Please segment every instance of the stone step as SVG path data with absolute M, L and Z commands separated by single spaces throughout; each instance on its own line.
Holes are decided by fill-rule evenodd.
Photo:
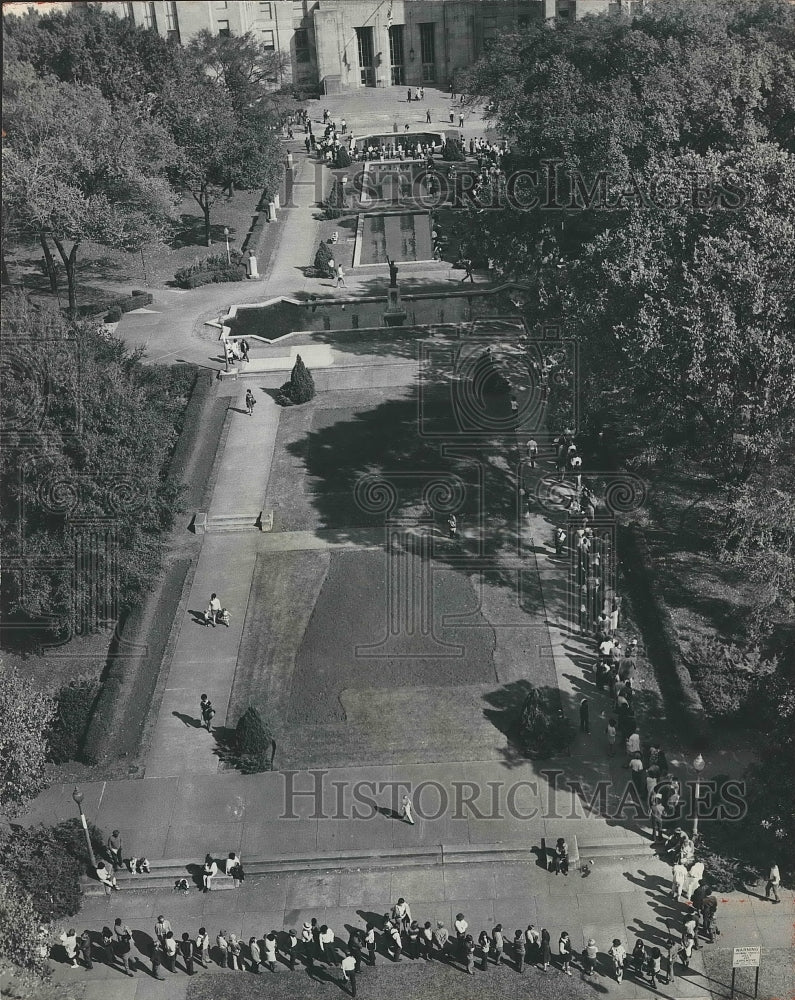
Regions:
M 338 869 L 375 871 L 449 864 L 536 861 L 536 853 L 524 844 L 476 844 L 430 845 L 414 848 L 355 850 L 249 858 L 244 861 L 245 876 L 318 872 Z M 150 874 L 133 875 L 125 871 L 117 872 L 117 881 L 121 889 L 146 889 L 161 890 L 186 877 L 192 889 L 200 887 L 201 864 L 194 859 L 171 859 L 150 862 Z M 593 858 L 618 860 L 631 856 L 647 856 L 651 849 L 649 843 L 637 840 L 598 841 L 579 843 L 575 837 L 570 847 L 571 864 L 575 865 Z M 87 895 L 100 895 L 105 891 L 100 884 L 85 877 L 82 885 Z M 232 879 L 220 873 L 213 881 L 213 891 L 233 888 Z M 216 857 L 220 864 L 223 854 Z

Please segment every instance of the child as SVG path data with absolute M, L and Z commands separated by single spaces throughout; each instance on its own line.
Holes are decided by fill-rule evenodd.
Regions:
M 230 613 L 227 608 L 222 608 L 218 616 L 218 621 L 223 624 L 228 628 L 230 624 L 231 618 Z

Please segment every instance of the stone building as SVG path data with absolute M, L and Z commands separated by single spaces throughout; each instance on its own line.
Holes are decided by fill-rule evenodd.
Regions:
M 284 69 L 275 84 L 292 83 L 330 93 L 373 87 L 429 85 L 447 87 L 457 71 L 472 64 L 502 34 L 537 20 L 551 23 L 600 13 L 635 14 L 650 0 L 268 0 L 129 0 L 103 0 L 104 8 L 184 43 L 203 29 L 220 34 L 238 35 L 250 32 L 267 47 L 282 53 Z M 10 3 L 3 4 L 5 13 L 32 7 L 65 8 L 67 4 Z

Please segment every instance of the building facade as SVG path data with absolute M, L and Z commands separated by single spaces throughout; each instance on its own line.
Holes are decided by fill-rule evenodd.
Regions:
M 322 93 L 337 93 L 361 88 L 422 85 L 448 87 L 456 72 L 472 64 L 500 35 L 532 22 L 572 19 L 600 13 L 637 14 L 649 0 L 268 0 L 129 0 L 103 0 L 104 8 L 184 44 L 205 28 L 214 34 L 241 35 L 249 32 L 269 49 L 282 53 L 282 78 L 275 82 L 319 89 Z M 4 3 L 4 12 L 35 7 L 64 8 L 69 4 L 35 4 L 28 3 Z

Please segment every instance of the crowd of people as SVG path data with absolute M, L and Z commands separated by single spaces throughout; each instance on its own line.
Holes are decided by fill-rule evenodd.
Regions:
M 408 901 L 402 896 L 378 922 L 366 922 L 360 927 L 346 927 L 347 937 L 339 937 L 332 928 L 312 917 L 299 930 L 271 931 L 243 940 L 222 926 L 213 937 L 204 925 L 195 932 L 175 932 L 166 916 L 158 915 L 151 934 L 133 931 L 119 918 L 96 934 L 87 929 L 79 936 L 73 927 L 62 932 L 59 943 L 70 966 L 91 968 L 99 960 L 131 977 L 136 968 L 160 980 L 163 972 L 194 974 L 197 967 L 275 973 L 280 966 L 294 972 L 300 965 L 315 979 L 328 978 L 329 970 L 339 969 L 344 986 L 356 996 L 356 977 L 366 966 L 375 967 L 379 955 L 397 964 L 404 960 L 446 963 L 471 976 L 495 966 L 511 967 L 518 975 L 533 967 L 544 973 L 556 970 L 571 977 L 573 968 L 579 968 L 586 977 L 611 974 L 620 983 L 626 971 L 655 988 L 659 982 L 674 983 L 677 964 L 688 969 L 693 950 L 700 948 L 699 938 L 715 941 L 717 900 L 706 886 L 701 888 L 677 929 L 667 922 L 667 938 L 662 947 L 647 944 L 638 936 L 630 954 L 621 939 L 615 938 L 601 950 L 595 939 L 590 938 L 577 950 L 568 931 L 561 931 L 555 950 L 549 930 L 531 923 L 510 933 L 500 922 L 489 929 L 472 928 L 463 912 L 457 913 L 450 931 L 441 920 L 417 920 Z M 132 957 L 133 941 L 141 957 Z M 559 857 L 560 841 L 554 855 Z M 231 863 L 240 865 L 236 855 Z

